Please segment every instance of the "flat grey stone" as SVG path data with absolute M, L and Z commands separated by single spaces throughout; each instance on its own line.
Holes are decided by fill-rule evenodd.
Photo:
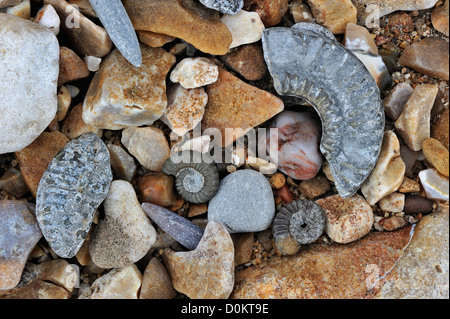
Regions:
M 58 153 L 45 172 L 39 184 L 36 201 L 36 216 L 45 238 L 56 254 L 63 258 L 70 258 L 74 257 L 86 238 L 96 211 L 107 195 L 113 178 L 110 163 L 110 156 L 107 148 L 101 139 L 92 133 L 87 133 L 70 142 Z
M 201 3 L 207 7 L 228 15 L 235 15 L 242 9 L 244 4 L 244 0 L 200 0 Z
M 208 208 L 208 221 L 222 222 L 230 233 L 238 233 L 257 232 L 265 230 L 270 227 L 275 216 L 275 204 L 271 186 L 265 177 L 258 172 L 251 170 L 239 170 L 229 175 L 222 180 L 217 194 L 210 200 Z
M 380 93 L 376 83 L 361 61 L 356 56 L 341 45 L 330 32 L 317 24 L 299 23 L 290 28 L 274 28 L 266 29 L 263 34 L 263 46 L 265 58 L 274 81 L 275 90 L 281 95 L 292 96 L 306 100 L 312 104 L 322 119 L 323 133 L 321 144 L 321 151 L 328 161 L 339 194 L 345 198 L 354 195 L 375 167 L 381 148 L 385 124 L 384 110 L 381 102 Z
M 57 107 L 57 83 L 59 71 L 59 44 L 55 35 L 48 29 L 30 21 L 12 15 L 0 13 L 0 73 L 1 77 L 0 86 L 0 154 L 19 151 L 32 143 L 46 128 L 56 115 Z

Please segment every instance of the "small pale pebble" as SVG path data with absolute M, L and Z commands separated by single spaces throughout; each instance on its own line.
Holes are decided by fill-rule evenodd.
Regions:
M 81 90 L 77 87 L 73 85 L 66 85 L 67 90 L 69 91 L 72 98 L 72 99 L 77 97 L 79 95 L 80 91 Z
M 29 20 L 30 18 L 31 11 L 30 0 L 22 0 L 20 3 L 14 6 L 10 7 L 7 8 L 6 13 L 8 14 L 15 15 L 26 20 Z
M 430 138 L 423 141 L 422 146 L 423 153 L 428 163 L 432 165 L 439 173 L 445 176 L 449 177 L 449 151 L 443 146 L 441 142 L 432 138 Z
M 177 293 L 174 288 L 172 282 L 168 273 L 163 264 L 156 258 L 152 258 L 145 269 L 143 276 L 142 284 L 139 295 L 139 299 L 172 299 L 176 297 Z
M 368 29 L 362 26 L 360 26 L 354 23 L 350 23 L 346 26 L 344 43 L 346 48 L 352 51 L 362 51 L 367 52 L 373 55 L 378 55 L 378 49 L 376 45 L 374 40 L 374 36 L 370 33 Z
M 398 229 L 406 225 L 407 223 L 407 221 L 403 218 L 395 216 L 392 216 L 384 221 L 382 226 L 384 230 L 389 231 L 393 231 Z
M 259 15 L 255 12 L 249 12 L 242 9 L 239 13 L 233 16 L 231 15 L 225 15 L 220 19 L 227 27 L 230 31 L 232 35 L 233 40 L 230 46 L 230 49 L 246 44 L 254 43 L 262 39 L 262 32 L 266 29 Z
M 248 156 L 245 163 L 262 174 L 265 175 L 271 175 L 277 172 L 278 168 L 276 164 L 267 161 L 263 159 L 252 156 Z
M 399 213 L 404 211 L 405 201 L 405 195 L 400 193 L 395 192 L 393 193 L 392 193 L 380 200 L 379 205 L 382 211 L 394 213 Z
M 86 56 L 85 58 L 84 56 L 84 61 L 89 71 L 94 72 L 98 71 L 99 70 L 102 59 L 97 57 L 91 56 Z
M 89 245 L 89 252 L 94 263 L 98 266 L 104 268 L 120 268 L 138 261 L 145 256 L 152 246 L 156 239 L 156 232 L 151 223 L 142 209 L 132 185 L 127 181 L 115 180 L 111 185 L 108 195 L 104 201 L 105 219 L 101 220 L 94 230 Z
M 205 111 L 205 107 L 208 101 L 208 97 L 205 91 L 202 87 L 193 89 L 186 89 L 176 83 L 167 93 L 168 105 L 166 111 L 160 119 L 164 123 L 176 134 L 179 136 L 183 136 L 187 133 L 192 130 L 202 121 Z
M 364 196 L 370 205 L 374 205 L 382 198 L 398 190 L 403 180 L 406 169 L 406 165 L 405 164 L 400 156 L 400 144 L 397 137 L 393 131 L 386 131 L 384 137 L 380 155 L 377 163 L 374 169 L 362 186 L 361 189 Z
M 123 268 L 118 269 L 114 269 L 99 278 L 87 289 L 79 296 L 79 299 L 138 299 L 138 293 L 142 283 L 142 275 L 134 263 Z
M 345 199 L 338 195 L 331 196 L 317 201 L 315 202 L 323 208 L 327 216 L 327 223 L 325 231 L 332 240 L 339 243 L 349 243 L 357 240 L 369 233 L 372 228 L 374 221 L 373 211 L 370 205 L 366 202 L 362 196 L 357 194 L 349 198 Z
M 75 269 L 79 266 L 69 264 L 65 259 L 58 259 L 39 264 L 41 271 L 39 276 L 41 280 L 49 281 L 55 284 L 59 285 L 63 287 L 70 292 L 71 292 L 78 286 L 80 278 L 79 277 L 79 269 Z
M 432 109 L 439 89 L 436 85 L 428 84 L 424 84 L 422 85 L 418 85 L 414 90 L 413 94 L 407 102 L 401 115 L 395 123 L 395 126 L 407 145 L 414 151 L 418 151 L 422 149 L 422 144 L 424 140 L 430 137 L 430 125 L 431 109 Z
M 188 252 L 175 252 L 170 249 L 165 249 L 163 255 L 163 260 L 171 278 L 174 286 L 177 291 L 186 295 L 192 299 L 227 299 L 233 290 L 234 284 L 235 255 L 233 242 L 230 235 L 226 229 L 221 223 L 210 221 L 207 225 L 203 237 L 195 250 Z
M 433 169 L 427 169 L 419 173 L 419 178 L 428 198 L 431 199 L 449 201 L 449 181 L 448 177 L 443 176 Z
M 69 110 L 71 102 L 72 102 L 72 97 L 69 91 L 66 86 L 62 85 L 59 89 L 57 95 L 58 108 L 56 117 L 58 122 L 63 121 L 65 118 Z
M 433 212 L 434 200 L 430 200 L 430 199 L 415 195 L 411 196 L 406 197 L 404 211 L 407 214 L 414 214 L 412 215 L 420 214 L 425 215 Z
M 0 224 L 0 249 L 1 253 L 0 264 L 0 291 L 11 289 L 17 286 L 21 278 L 23 270 L 30 254 L 34 247 L 42 236 L 38 223 L 28 207 L 28 203 L 19 201 L 0 201 L 0 218 L 2 222 Z
M 334 34 L 343 34 L 348 23 L 352 23 L 357 24 L 357 9 L 353 4 L 351 0 L 342 0 L 338 1 L 334 0 L 308 0 L 312 12 L 317 23 L 325 27 L 329 30 Z
M 177 153 L 181 151 L 196 151 L 201 153 L 205 153 L 209 152 L 210 148 L 211 141 L 211 137 L 207 135 L 203 136 L 202 136 L 194 138 L 182 143 L 181 147 L 175 146 L 171 149 L 173 153 Z
M 137 179 L 137 186 L 138 190 L 139 198 L 141 202 L 148 202 L 160 206 L 170 208 L 175 206 L 177 202 L 177 197 L 175 189 L 174 180 L 174 176 L 167 175 L 162 172 L 152 172 Z
M 98 137 L 102 137 L 103 133 L 103 130 L 97 127 L 90 125 L 86 124 L 82 118 L 83 104 L 80 103 L 72 108 L 67 115 L 64 120 L 61 127 L 61 132 L 65 134 L 68 138 L 72 140 L 77 138 L 82 135 L 88 133 L 95 133 Z
M 420 192 L 420 184 L 414 180 L 411 179 L 407 177 L 405 177 L 398 191 L 402 193 L 416 193 Z
M 407 101 L 408 101 L 414 91 L 410 84 L 406 82 L 403 82 L 396 85 L 391 91 L 387 97 L 383 100 L 383 104 L 385 109 L 386 115 L 388 115 L 391 119 L 396 120 L 399 118 Z
M 204 86 L 214 83 L 217 81 L 219 73 L 218 72 L 218 67 L 207 58 L 201 57 L 197 57 L 195 58 L 186 58 L 179 62 L 171 73 L 170 76 L 170 80 L 174 83 L 180 83 L 183 88 L 188 89 L 198 88 Z
M 267 139 L 267 145 L 279 145 L 274 155 L 269 152 L 272 162 L 277 164 L 280 171 L 295 179 L 302 180 L 309 180 L 315 177 L 322 166 L 323 158 L 319 148 L 321 133 L 321 127 L 320 123 L 311 113 L 303 112 L 303 113 L 288 111 L 284 111 L 275 118 L 269 128 L 278 128 L 278 134 L 272 136 L 269 129 Z
M 154 171 L 161 171 L 163 165 L 170 155 L 170 150 L 168 142 L 165 137 L 163 132 L 160 129 L 152 127 L 144 127 L 140 128 L 136 127 L 126 128 L 122 133 L 122 143 L 128 150 L 139 162 L 143 166 L 147 169 Z
M 56 35 L 58 35 L 60 31 L 60 26 L 61 22 L 59 17 L 56 11 L 52 5 L 48 4 L 46 4 L 38 11 L 35 18 L 34 17 L 34 22 L 35 22 L 49 29 Z
M 110 143 L 107 147 L 109 151 L 110 155 L 111 165 L 114 171 L 119 179 L 124 180 L 131 182 L 137 171 L 137 167 L 134 160 L 132 156 L 127 153 L 122 147 Z

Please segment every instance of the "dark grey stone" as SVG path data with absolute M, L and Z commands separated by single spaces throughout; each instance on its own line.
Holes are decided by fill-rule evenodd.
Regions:
M 347 198 L 356 193 L 375 167 L 380 153 L 385 124 L 385 117 L 378 87 L 371 75 L 360 60 L 351 52 L 343 47 L 328 30 L 316 24 L 300 23 L 290 28 L 271 28 L 264 31 L 262 40 L 265 58 L 274 81 L 275 89 L 279 94 L 301 98 L 312 104 L 322 119 L 323 133 L 321 144 L 321 152 L 328 160 L 337 190 L 342 197 Z
M 108 149 L 101 139 L 92 133 L 87 133 L 70 142 L 58 153 L 45 172 L 39 184 L 36 201 L 36 216 L 43 234 L 50 246 L 59 257 L 68 258 L 74 257 L 83 243 L 88 233 L 95 213 L 97 209 L 107 196 L 112 179 L 112 174 Z
M 244 4 L 244 0 L 200 0 L 201 3 L 205 6 L 225 14 L 231 15 L 235 15 L 242 9 Z

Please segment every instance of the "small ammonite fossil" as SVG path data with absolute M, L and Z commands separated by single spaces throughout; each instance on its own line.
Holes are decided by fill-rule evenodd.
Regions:
M 220 181 L 218 171 L 212 159 L 208 154 L 204 154 L 194 151 L 184 151 L 170 157 L 164 164 L 162 169 L 164 173 L 175 176 L 176 180 L 175 182 L 176 188 L 180 196 L 187 201 L 195 204 L 208 202 L 218 191 Z
M 281 238 L 291 237 L 300 244 L 304 245 L 314 243 L 324 232 L 326 224 L 326 216 L 322 208 L 313 202 L 308 200 L 298 200 L 284 206 L 279 212 L 275 218 L 273 225 L 273 233 L 275 241 Z

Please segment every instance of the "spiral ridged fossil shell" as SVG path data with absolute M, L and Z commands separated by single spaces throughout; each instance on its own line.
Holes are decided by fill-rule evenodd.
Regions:
M 172 175 L 176 178 L 175 183 L 177 191 L 182 198 L 191 203 L 204 203 L 210 200 L 218 191 L 220 181 L 217 169 L 211 158 L 206 154 L 202 154 L 195 151 L 186 151 L 178 153 L 179 158 L 182 159 L 179 163 L 171 156 L 165 163 L 162 169 L 165 174 Z M 207 157 L 207 161 L 203 160 Z
M 313 202 L 308 200 L 298 200 L 288 204 L 281 209 L 275 218 L 272 230 L 275 241 L 280 238 L 284 238 L 290 236 L 300 244 L 310 244 L 316 241 L 321 236 L 325 229 L 326 223 L 326 216 L 322 208 Z
M 381 148 L 385 123 L 384 111 L 381 103 L 380 92 L 374 80 L 362 62 L 351 52 L 343 47 L 328 30 L 316 24 L 300 23 L 290 28 L 272 28 L 264 30 L 263 39 L 264 55 L 274 82 L 275 89 L 280 94 L 304 99 L 311 103 L 322 119 L 323 133 L 321 144 L 321 152 L 328 159 L 337 190 L 342 197 L 347 198 L 356 193 L 372 171 L 377 161 Z

